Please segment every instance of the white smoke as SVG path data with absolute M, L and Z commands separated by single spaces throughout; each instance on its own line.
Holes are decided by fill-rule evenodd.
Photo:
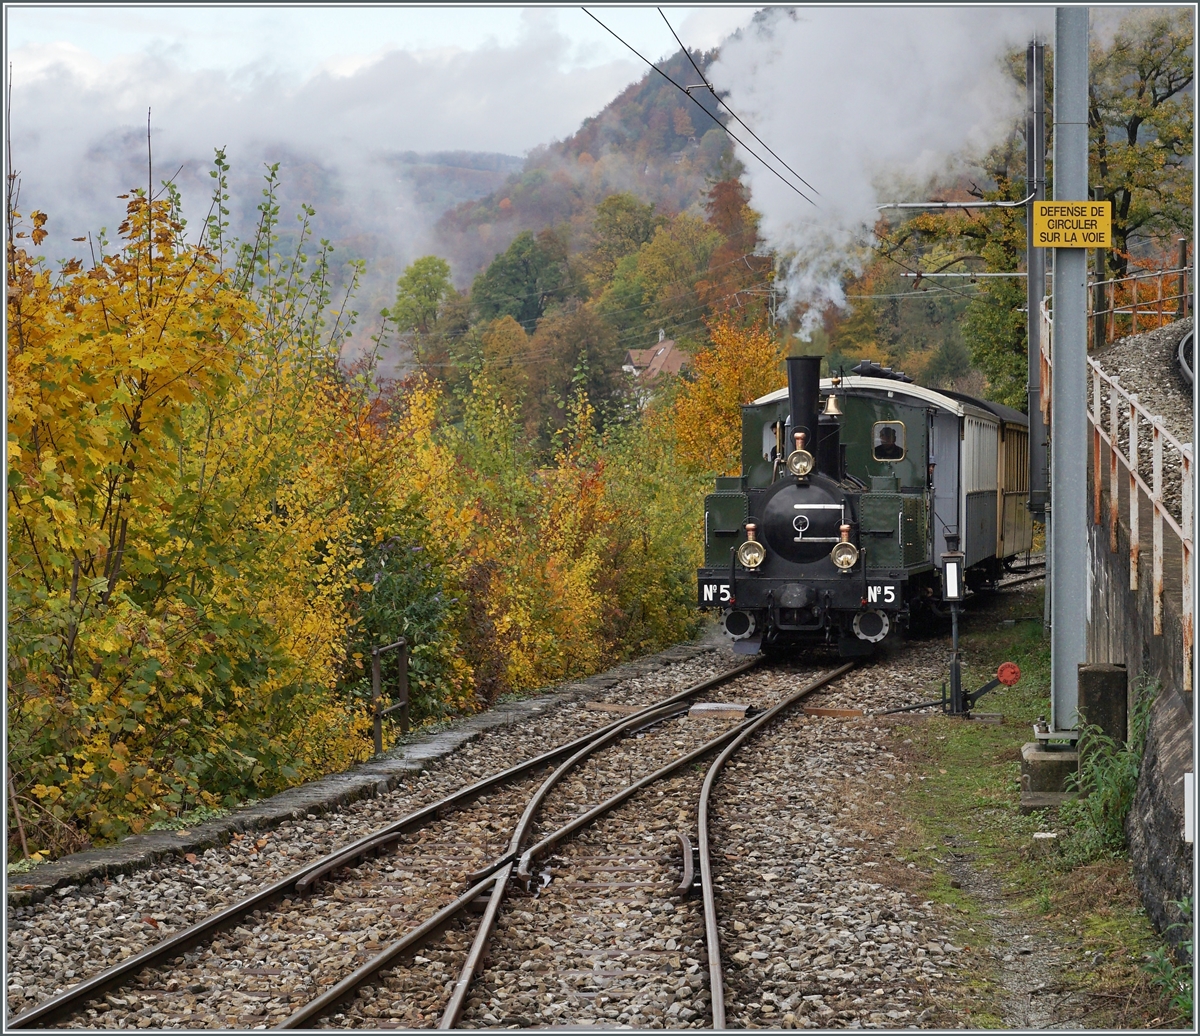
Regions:
M 960 172 L 1005 134 L 1023 105 L 1023 94 L 1001 66 L 1002 55 L 1034 38 L 1052 39 L 1052 8 L 934 7 L 769 9 L 724 45 L 709 74 L 739 116 L 815 189 L 811 205 L 739 148 L 766 240 L 790 261 L 786 282 L 789 305 L 808 304 L 800 334 L 808 338 L 829 305 L 844 307 L 843 279 L 860 272 L 878 215 L 876 206 L 885 201 L 921 200 L 931 180 Z M 731 127 L 760 153 L 764 150 L 731 122 Z

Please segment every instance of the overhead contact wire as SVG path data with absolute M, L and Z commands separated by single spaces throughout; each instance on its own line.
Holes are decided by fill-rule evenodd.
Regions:
M 819 197 L 821 193 L 795 170 L 764 141 L 755 132 L 729 105 L 725 99 L 721 97 L 692 57 L 690 52 L 673 28 L 660 7 L 657 11 L 663 19 L 676 41 L 703 82 L 704 86 L 709 90 L 720 105 L 724 107 L 735 120 L 742 125 L 753 138 L 759 143 L 778 161 L 802 183 Z
M 816 208 L 816 202 L 796 186 L 729 129 L 716 115 L 711 112 L 686 89 L 660 68 L 648 59 L 585 8 L 580 8 L 592 19 L 619 42 L 686 96 L 691 102 L 697 106 L 731 138 L 790 189 Z

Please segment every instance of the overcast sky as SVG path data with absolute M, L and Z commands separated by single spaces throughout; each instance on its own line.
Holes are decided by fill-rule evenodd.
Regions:
M 260 195 L 256 182 L 265 162 L 280 161 L 284 212 L 294 212 L 301 201 L 317 204 L 319 231 L 403 264 L 430 247 L 428 231 L 437 214 L 421 210 L 387 158 L 406 151 L 469 150 L 517 155 L 570 134 L 646 71 L 644 64 L 577 7 L 229 6 L 10 6 L 5 9 L 7 58 L 12 65 L 11 132 L 14 166 L 22 176 L 22 208 L 49 212 L 47 254 L 60 257 L 79 249 L 70 239 L 119 223 L 124 206 L 115 197 L 146 181 L 146 120 L 152 108 L 155 182 L 175 176 L 192 223 L 207 209 L 210 183 L 207 173 L 215 147 L 225 147 L 233 168 L 234 230 L 244 230 Z M 653 7 L 600 8 L 595 14 L 652 61 L 678 49 L 667 26 Z M 752 18 L 755 7 L 663 8 L 688 46 L 711 48 Z
M 276 91 L 299 92 L 315 82 L 348 81 L 370 82 L 370 71 L 403 55 L 406 67 L 427 72 L 444 88 L 452 81 L 459 88 L 444 90 L 442 105 L 431 91 L 422 91 L 423 117 L 410 120 L 396 146 L 413 149 L 456 148 L 522 153 L 540 143 L 568 135 L 646 68 L 578 7 L 250 6 L 13 6 L 8 7 L 6 41 L 16 92 L 47 78 L 120 97 L 130 109 L 153 104 L 163 92 L 162 71 L 189 79 L 214 72 L 235 93 L 252 94 L 270 84 Z M 595 14 L 653 61 L 678 49 L 654 7 L 599 7 Z M 663 8 L 690 47 L 711 47 L 752 17 L 754 6 Z M 471 75 L 489 66 L 497 74 L 514 77 L 529 88 L 522 104 L 514 104 L 503 83 Z M 373 101 L 381 105 L 403 105 L 400 82 Z M 547 72 L 553 72 L 553 90 L 536 85 Z M 22 123 L 21 112 L 14 109 L 14 123 Z
M 295 213 L 301 200 L 318 206 L 319 231 L 383 262 L 383 275 L 434 246 L 429 231 L 438 214 L 423 210 L 393 164 L 400 151 L 461 150 L 518 154 L 569 135 L 647 69 L 579 7 L 216 6 L 7 6 L 5 47 L 12 68 L 11 131 L 14 165 L 22 175 L 22 208 L 49 212 L 47 254 L 59 257 L 76 249 L 70 238 L 120 222 L 124 205 L 114 197 L 146 181 L 146 109 L 153 109 L 155 182 L 176 175 L 192 220 L 207 209 L 213 148 L 225 147 L 234 172 L 235 231 L 246 227 L 259 197 L 257 182 L 264 162 L 281 162 L 283 214 Z M 738 109 L 803 170 L 821 193 L 820 206 L 809 206 L 747 158 L 748 179 L 770 243 L 793 255 L 842 256 L 872 218 L 880 179 L 906 173 L 915 185 L 954 162 L 966 146 L 985 150 L 1022 102 L 998 65 L 1004 49 L 1052 33 L 1053 7 L 974 5 L 783 7 L 727 45 L 711 74 Z M 711 48 L 751 22 L 755 6 L 663 8 L 687 46 Z M 654 6 L 592 7 L 593 12 L 646 57 L 657 61 L 678 47 Z M 1123 11 L 1094 7 L 1096 29 L 1110 32 Z M 818 279 L 833 286 L 845 270 L 841 259 Z
M 618 58 L 626 62 L 631 56 L 577 7 L 557 5 L 495 6 L 457 6 L 347 5 L 338 7 L 273 5 L 225 7 L 194 5 L 134 5 L 25 6 L 9 5 L 9 50 L 37 62 L 40 48 L 59 48 L 64 55 L 72 49 L 102 61 L 147 50 L 168 55 L 186 67 L 232 71 L 251 66 L 290 72 L 301 78 L 321 69 L 350 72 L 389 50 L 437 51 L 447 49 L 470 50 L 486 45 L 513 46 L 519 42 L 531 20 L 555 25 L 572 43 L 562 57 L 563 68 L 589 67 Z M 668 32 L 652 6 L 600 6 L 592 8 L 603 21 L 650 58 L 662 57 L 674 48 Z M 689 33 L 689 45 L 710 47 L 751 16 L 753 4 L 716 7 L 663 6 L 675 27 Z

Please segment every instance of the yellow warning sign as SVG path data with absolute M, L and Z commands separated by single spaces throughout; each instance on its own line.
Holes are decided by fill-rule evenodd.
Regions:
M 1033 204 L 1033 242 L 1035 247 L 1052 248 L 1111 248 L 1111 202 L 1076 201 L 1050 202 L 1042 201 Z

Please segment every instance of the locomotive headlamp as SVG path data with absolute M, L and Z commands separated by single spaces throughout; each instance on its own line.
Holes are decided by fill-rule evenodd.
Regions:
M 849 541 L 850 527 L 847 523 L 840 526 L 841 540 L 832 550 L 830 556 L 836 567 L 843 571 L 849 571 L 856 563 L 859 556 L 859 550 Z
M 747 540 L 738 547 L 737 557 L 742 566 L 748 569 L 755 569 L 760 566 L 765 559 L 765 547 L 756 540 L 756 524 L 748 523 L 746 527 Z
M 806 436 L 804 432 L 796 432 L 795 437 L 796 449 L 787 457 L 786 464 L 789 471 L 797 477 L 804 477 L 812 471 L 814 464 L 814 457 L 804 448 Z

